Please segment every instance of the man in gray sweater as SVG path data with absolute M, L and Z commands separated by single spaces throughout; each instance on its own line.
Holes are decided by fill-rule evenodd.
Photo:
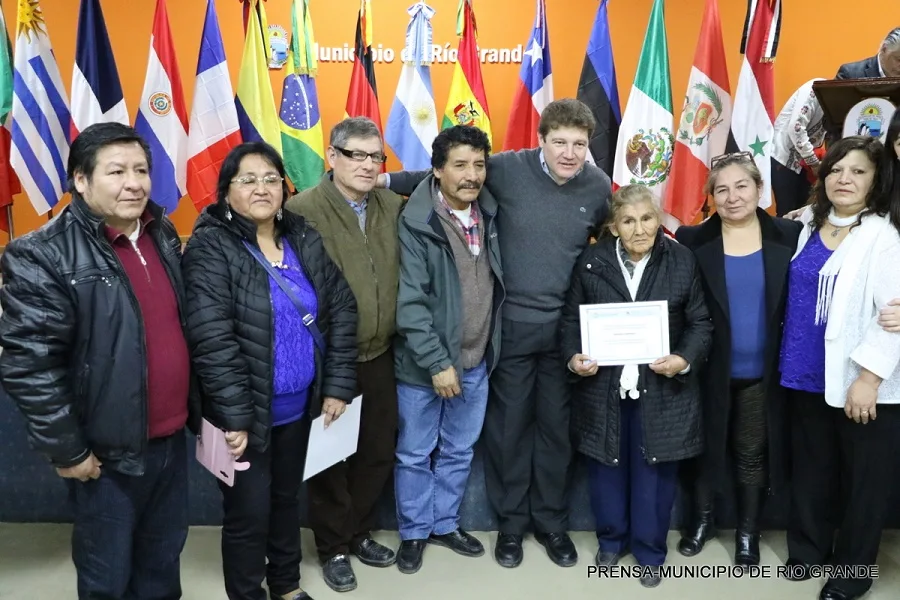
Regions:
M 599 168 L 585 162 L 595 122 L 589 108 L 578 100 L 566 99 L 553 102 L 544 109 L 538 131 L 540 148 L 492 155 L 488 161 L 485 185 L 498 202 L 497 227 L 507 295 L 501 321 L 501 353 L 490 382 L 490 396 L 484 425 L 486 482 L 489 499 L 499 519 L 499 536 L 494 555 L 501 566 L 517 567 L 523 559 L 522 538 L 531 526 L 553 562 L 561 566 L 574 566 L 577 561 L 577 552 L 568 534 L 568 484 L 572 455 L 569 429 L 570 393 L 565 359 L 560 354 L 557 325 L 574 265 L 593 232 L 606 218 L 611 190 L 610 180 Z M 379 175 L 379 184 L 408 196 L 428 172 Z
M 426 543 L 442 545 L 464 556 L 482 556 L 483 544 L 459 527 L 459 510 L 466 487 L 475 444 L 482 430 L 488 397 L 488 377 L 498 358 L 500 328 L 495 326 L 503 298 L 502 275 L 495 220 L 498 204 L 483 186 L 490 147 L 488 136 L 477 128 L 458 126 L 442 131 L 433 142 L 432 160 L 434 175 L 427 177 L 414 191 L 400 217 L 400 279 L 397 304 L 397 336 L 395 354 L 395 373 L 398 381 L 399 435 L 396 451 L 395 492 L 401 544 L 397 559 L 399 571 L 412 574 L 420 569 Z

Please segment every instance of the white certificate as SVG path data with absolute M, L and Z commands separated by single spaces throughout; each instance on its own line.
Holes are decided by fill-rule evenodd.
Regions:
M 362 396 L 357 396 L 346 408 L 344 413 L 325 430 L 324 423 L 324 414 L 312 421 L 303 479 L 305 481 L 357 452 L 360 425 Z
M 585 305 L 580 305 L 580 317 L 582 348 L 582 353 L 588 356 L 600 366 L 610 366 L 632 364 L 648 364 L 670 353 L 669 346 L 668 305 L 667 301 L 653 301 L 649 302 L 616 303 Z

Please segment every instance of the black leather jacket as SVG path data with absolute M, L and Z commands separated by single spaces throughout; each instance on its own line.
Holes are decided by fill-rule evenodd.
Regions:
M 107 467 L 132 476 L 144 474 L 144 452 L 147 442 L 147 366 L 143 322 L 139 306 L 122 266 L 104 234 L 102 222 L 81 199 L 76 198 L 49 224 L 9 243 L 0 261 L 3 280 L 0 297 L 3 312 L 0 318 L 0 381 L 26 419 L 30 444 L 58 467 L 76 466 L 92 452 Z M 147 226 L 173 286 L 182 312 L 184 296 L 180 267 L 181 241 L 161 208 L 149 202 L 148 209 L 154 218 Z M 200 403 L 192 377 L 189 425 L 195 432 L 199 424 Z

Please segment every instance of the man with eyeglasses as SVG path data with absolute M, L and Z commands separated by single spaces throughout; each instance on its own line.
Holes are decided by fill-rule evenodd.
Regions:
M 358 307 L 358 387 L 362 397 L 360 434 L 357 453 L 309 480 L 309 514 L 326 583 L 335 591 L 346 592 L 356 588 L 357 581 L 348 557 L 351 553 L 367 566 L 386 567 L 395 563 L 395 552 L 372 539 L 376 504 L 393 469 L 397 427 L 398 401 L 391 345 L 394 337 L 399 274 L 398 219 L 404 200 L 389 190 L 373 188 L 386 159 L 380 132 L 374 122 L 366 118 L 347 118 L 331 130 L 327 157 L 331 168 L 316 187 L 303 191 L 286 202 L 287 209 L 300 214 L 322 235 L 326 250 L 344 274 L 356 298 Z

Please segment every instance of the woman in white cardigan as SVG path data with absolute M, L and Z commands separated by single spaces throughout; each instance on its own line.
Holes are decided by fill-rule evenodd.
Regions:
M 900 295 L 900 206 L 883 193 L 881 161 L 884 148 L 876 138 L 849 136 L 832 145 L 822 161 L 813 201 L 799 219 L 805 224 L 790 268 L 781 362 L 781 382 L 789 394 L 791 422 L 793 480 L 790 523 L 788 533 L 789 566 L 795 580 L 810 577 L 810 566 L 833 564 L 843 569 L 827 580 L 819 600 L 853 600 L 863 595 L 873 583 L 861 567 L 875 564 L 894 479 L 895 457 L 900 448 L 900 335 L 886 331 L 879 323 L 879 312 Z

